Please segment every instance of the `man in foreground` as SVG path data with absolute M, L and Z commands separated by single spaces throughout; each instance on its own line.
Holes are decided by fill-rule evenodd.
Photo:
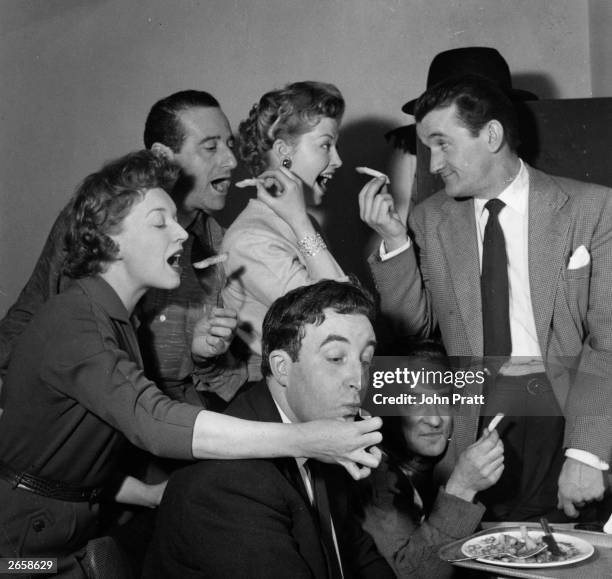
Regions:
M 309 460 L 278 458 L 267 460 L 208 461 L 179 470 L 171 477 L 160 510 L 154 539 L 149 550 L 144 576 L 149 578 L 242 577 L 291 578 L 394 577 L 393 573 L 353 516 L 349 504 L 346 474 L 340 469 Z M 367 386 L 369 366 L 374 355 L 375 339 L 373 328 L 374 302 L 364 291 L 352 284 L 326 280 L 290 292 L 273 303 L 264 320 L 262 346 L 262 381 L 254 384 L 230 404 L 227 414 L 261 421 L 304 422 L 316 417 L 352 421 L 358 413 L 362 388 Z

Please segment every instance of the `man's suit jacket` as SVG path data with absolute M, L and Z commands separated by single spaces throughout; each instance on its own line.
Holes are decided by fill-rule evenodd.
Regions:
M 528 241 L 530 291 L 538 340 L 551 384 L 566 418 L 565 445 L 594 453 L 608 461 L 612 447 L 612 422 L 610 418 L 612 391 L 612 191 L 604 187 L 548 175 L 527 166 L 529 174 Z M 383 263 L 375 254 L 368 260 L 381 300 L 382 312 L 391 319 L 402 334 L 428 338 L 438 325 L 448 354 L 452 356 L 483 357 L 483 343 L 479 256 L 473 199 L 455 200 L 441 191 L 415 207 L 408 218 L 414 246 Z M 470 416 L 457 420 L 452 445 L 458 453 L 475 440 L 479 407 L 474 407 Z M 582 244 L 590 252 L 591 262 L 580 269 L 567 269 L 570 256 Z
M 159 510 L 154 539 L 148 553 L 144 577 L 169 579 L 246 577 L 259 578 L 327 578 L 327 569 L 316 520 L 295 460 L 291 458 L 251 460 L 205 460 L 172 474 Z M 371 537 L 363 531 L 351 513 L 346 485 L 348 477 L 341 467 L 330 466 L 326 475 L 333 520 L 343 564 L 344 577 L 394 577 L 393 573 L 377 550 Z M 281 422 L 280 416 L 264 381 L 253 385 L 233 401 L 227 412 L 238 417 L 257 421 Z

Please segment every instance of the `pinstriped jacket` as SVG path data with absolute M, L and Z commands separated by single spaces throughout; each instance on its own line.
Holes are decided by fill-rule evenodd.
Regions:
M 529 209 L 528 242 L 530 291 L 538 339 L 548 376 L 566 419 L 565 446 L 592 452 L 608 462 L 612 448 L 612 286 L 612 190 L 600 186 L 549 175 L 527 166 L 529 174 Z M 455 200 L 440 191 L 414 208 L 408 219 L 413 243 L 411 248 L 382 263 L 376 251 L 368 261 L 380 296 L 382 313 L 390 319 L 400 334 L 428 338 L 438 326 L 448 355 L 455 356 L 482 357 L 483 347 L 480 272 L 473 199 Z M 479 409 L 475 407 L 471 414 L 456 421 L 453 444 L 455 452 L 460 452 L 475 440 Z M 590 252 L 590 263 L 577 269 L 567 269 L 569 258 L 581 244 Z M 455 453 L 451 450 L 444 461 L 450 465 Z

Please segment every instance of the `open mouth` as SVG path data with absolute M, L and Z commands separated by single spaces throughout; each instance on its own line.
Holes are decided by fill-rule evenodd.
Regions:
M 324 173 L 320 175 L 319 175 L 316 180 L 316 184 L 317 184 L 322 193 L 325 193 L 327 189 L 329 183 L 333 177 L 333 173 Z
M 231 183 L 230 178 L 223 178 L 215 179 L 210 181 L 210 184 L 214 190 L 221 194 L 227 194 Z
M 167 262 L 173 269 L 178 270 L 180 269 L 180 259 L 182 254 L 182 250 L 179 250 L 170 256 L 167 260 Z

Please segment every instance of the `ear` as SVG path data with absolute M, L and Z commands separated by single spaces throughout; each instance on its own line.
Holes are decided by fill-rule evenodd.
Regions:
M 294 150 L 293 146 L 288 143 L 284 140 L 279 138 L 275 140 L 272 146 L 272 151 L 277 160 L 279 165 L 283 158 L 291 158 L 293 154 Z
M 151 147 L 151 151 L 156 154 L 161 156 L 170 161 L 174 161 L 174 152 L 167 146 L 159 142 L 155 142 Z
M 287 352 L 283 350 L 278 349 L 272 351 L 269 355 L 269 362 L 272 374 L 277 382 L 286 387 L 288 384 L 289 371 L 290 371 L 292 362 L 291 358 Z
M 492 119 L 487 124 L 483 129 L 486 133 L 486 137 L 488 146 L 491 152 L 497 152 L 503 145 L 505 141 L 504 138 L 504 131 L 503 127 L 499 121 Z

